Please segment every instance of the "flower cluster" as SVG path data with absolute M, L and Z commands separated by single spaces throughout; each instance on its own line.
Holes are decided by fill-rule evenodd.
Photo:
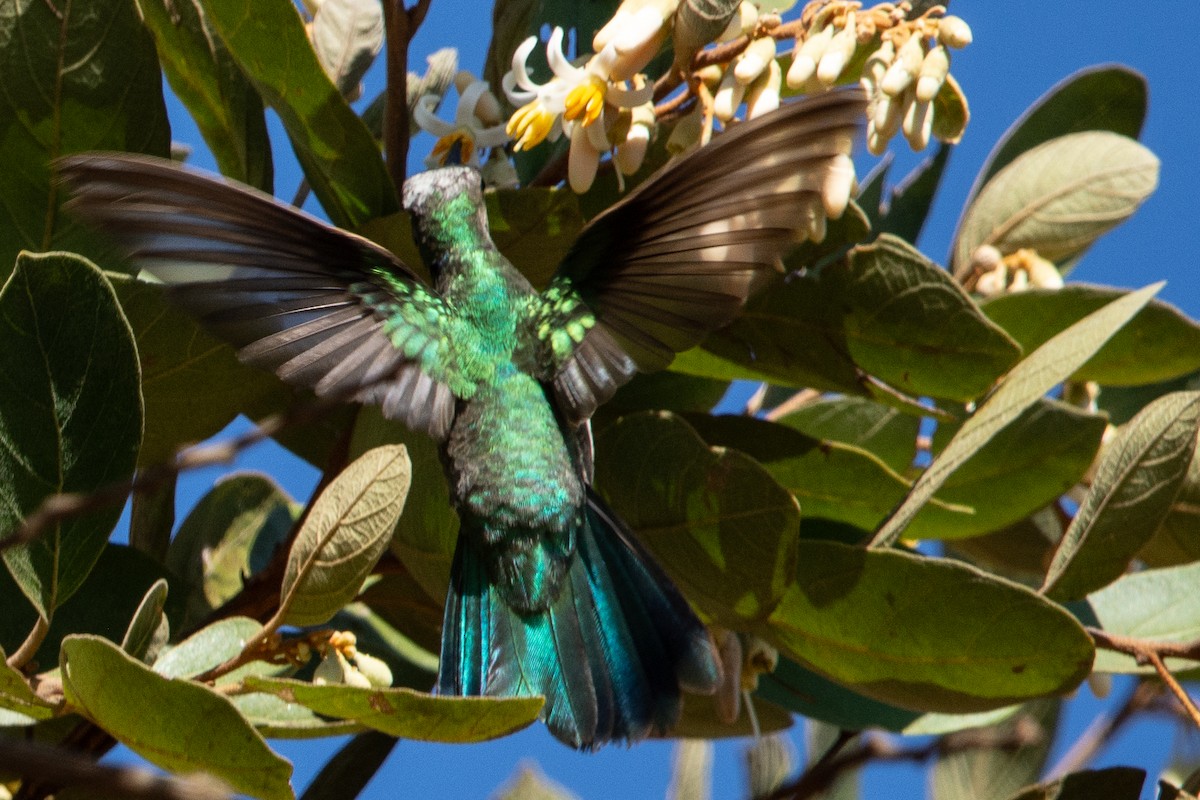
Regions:
M 503 147 L 508 141 L 499 104 L 486 82 L 478 80 L 467 71 L 459 71 L 454 81 L 459 96 L 453 124 L 439 118 L 436 113 L 442 98 L 436 95 L 427 94 L 418 99 L 413 108 L 413 118 L 420 128 L 439 138 L 425 164 L 431 168 L 451 164 L 479 165 L 479 149 Z
M 1004 256 L 993 245 L 982 245 L 972 256 L 969 275 L 967 279 L 967 287 L 986 297 L 1022 291 L 1031 288 L 1058 289 L 1063 286 L 1062 275 L 1054 264 L 1041 256 L 1034 249 L 1022 248 Z
M 390 669 L 384 661 L 357 650 L 356 636 L 352 632 L 335 631 L 330 634 L 327 642 L 322 645 L 323 656 L 314 673 L 313 683 L 319 685 L 329 684 L 353 686 L 363 688 L 385 688 L 391 686 L 393 678 Z
M 641 165 L 655 119 L 651 102 L 653 88 L 639 72 L 660 47 L 664 33 L 664 20 L 658 8 L 647 6 L 634 13 L 618 14 L 596 36 L 598 51 L 581 66 L 572 65 L 562 50 L 563 29 L 554 29 L 545 50 L 553 75 L 545 84 L 534 83 L 528 72 L 527 61 L 538 41 L 534 36 L 524 41 L 514 53 L 511 70 L 502 83 L 509 99 L 520 106 L 507 123 L 507 132 L 515 141 L 514 150 L 528 149 L 547 139 L 554 140 L 565 133 L 569 137 L 568 180 L 575 192 L 584 192 L 592 185 L 601 155 L 615 148 L 617 168 L 629 175 Z

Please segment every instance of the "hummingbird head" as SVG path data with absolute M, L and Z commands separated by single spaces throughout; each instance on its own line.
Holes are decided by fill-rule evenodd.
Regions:
M 406 209 L 412 214 L 416 241 L 424 259 L 436 277 L 448 259 L 470 247 L 492 247 L 483 200 L 481 177 L 476 169 L 464 166 L 450 166 L 420 173 L 408 179 L 403 186 L 403 202 Z

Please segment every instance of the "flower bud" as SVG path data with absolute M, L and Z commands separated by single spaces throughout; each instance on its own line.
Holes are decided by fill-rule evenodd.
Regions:
M 1024 291 L 1029 288 L 1029 276 L 1027 271 L 1023 269 L 1019 269 L 1012 272 L 1012 278 L 1007 289 L 1010 293 L 1014 293 Z
M 971 29 L 965 21 L 958 16 L 948 15 L 939 19 L 937 37 L 939 42 L 947 47 L 956 48 L 963 48 L 972 42 L 973 38 Z
M 919 72 L 925 55 L 920 36 L 913 35 L 901 46 L 897 53 L 896 58 L 888 69 L 880 84 L 883 92 L 894 97 L 900 96 L 911 84 Z
M 753 119 L 775 110 L 780 106 L 780 89 L 782 81 L 782 71 L 777 61 L 773 59 L 769 62 L 767 70 L 748 88 L 746 96 L 747 113 L 745 118 Z
M 981 275 L 997 268 L 1002 263 L 1002 253 L 994 246 L 987 243 L 978 247 L 971 256 L 969 267 L 970 272 Z
M 713 107 L 713 112 L 717 119 L 723 122 L 729 122 L 734 116 L 743 99 L 745 89 L 744 85 L 737 81 L 732 70 L 727 70 L 722 79 L 714 98 Z
M 828 46 L 820 59 L 817 70 L 817 78 L 826 86 L 831 86 L 837 81 L 848 62 L 852 59 L 858 45 L 855 22 L 854 13 L 850 12 L 847 17 L 847 25 L 833 36 Z
M 876 104 L 873 119 L 877 133 L 885 139 L 889 139 L 899 130 L 904 114 L 904 97 L 893 97 L 885 94 L 880 96 Z
M 1002 263 L 997 263 L 996 268 L 981 275 L 978 279 L 974 290 L 985 297 L 992 297 L 1004 294 L 1007 288 L 1008 274 L 1007 267 Z
M 1061 289 L 1064 283 L 1061 273 L 1053 263 L 1032 252 L 1025 264 L 1026 269 L 1029 274 L 1030 282 L 1034 288 L 1054 289 Z
M 393 676 L 388 664 L 380 659 L 361 652 L 356 656 L 354 665 L 359 673 L 367 680 L 370 687 L 375 688 L 386 688 L 392 686 Z
M 950 63 L 948 53 L 944 47 L 939 45 L 931 49 L 924 59 L 918 77 L 916 91 L 916 97 L 918 101 L 932 101 L 940 90 L 949 72 Z
M 768 35 L 752 41 L 736 62 L 733 68 L 734 75 L 741 84 L 748 85 L 766 70 L 767 64 L 775 59 L 776 53 L 776 44 L 774 39 Z
M 889 40 L 884 42 L 879 48 L 869 55 L 863 66 L 860 82 L 869 97 L 876 95 L 888 68 L 895 59 L 895 51 L 893 43 Z
M 903 132 L 911 147 L 916 151 L 924 150 L 928 145 L 931 135 L 934 112 L 930 102 L 911 100 L 907 108 L 902 126 Z
M 793 53 L 793 60 L 786 77 L 788 87 L 792 89 L 800 89 L 815 75 L 818 63 L 832 39 L 834 31 L 832 26 L 826 26 L 819 31 L 811 34 L 802 42 L 797 41 L 797 45 Z
M 714 40 L 718 43 L 730 42 L 742 35 L 747 35 L 753 31 L 758 21 L 759 15 L 757 6 L 747 0 L 744 0 L 739 6 L 723 32 Z
M 331 648 L 326 653 L 314 671 L 312 682 L 316 685 L 341 685 L 347 682 L 346 676 L 351 667 L 339 650 Z
M 825 212 L 830 218 L 838 218 L 843 214 L 849 202 L 855 184 L 855 172 L 853 162 L 847 154 L 837 154 L 831 162 L 822 185 L 822 200 Z

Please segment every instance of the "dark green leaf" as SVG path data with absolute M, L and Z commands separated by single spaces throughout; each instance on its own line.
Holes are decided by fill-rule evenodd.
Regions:
M 280 591 L 280 613 L 282 621 L 291 625 L 317 625 L 325 623 L 343 606 L 354 598 L 386 547 L 405 504 L 412 473 L 412 466 L 404 445 L 388 445 L 372 449 L 356 459 L 331 482 L 314 502 L 292 546 Z
M 1200 392 L 1180 392 L 1157 399 L 1124 427 L 1119 436 L 1105 449 L 1090 488 L 1054 555 L 1042 591 L 1058 601 L 1076 600 L 1120 577 L 1142 545 L 1149 541 L 1170 510 L 1170 506 L 1182 485 L 1195 451 L 1200 412 Z
M 542 697 L 464 697 L 428 694 L 405 688 L 369 689 L 340 685 L 314 685 L 302 681 L 248 677 L 245 682 L 249 688 L 273 693 L 290 703 L 298 703 L 323 715 L 356 721 L 371 728 L 396 737 L 424 741 L 459 743 L 479 742 L 506 735 L 529 725 L 537 718 L 543 704 Z
M 949 476 L 1000 431 L 1011 423 L 1054 386 L 1072 374 L 1139 311 L 1163 286 L 1160 282 L 1113 301 L 1055 336 L 1018 364 L 958 432 L 918 480 L 904 501 L 875 535 L 872 546 L 885 546 L 895 541 L 930 497 L 939 489 Z
M 1060 779 L 1029 787 L 1012 796 L 1011 800 L 1139 800 L 1146 774 L 1144 770 L 1130 767 L 1110 767 L 1102 770 L 1088 770 L 1070 774 Z
M 973 198 L 987 181 L 1021 154 L 1047 141 L 1066 134 L 1089 130 L 1107 130 L 1136 139 L 1140 134 L 1147 107 L 1147 83 L 1144 76 L 1123 65 L 1103 65 L 1085 68 L 1060 81 L 1035 102 L 1003 135 L 983 166 L 968 197 Z
M 1021 700 L 1069 691 L 1089 673 L 1093 655 L 1092 640 L 1070 614 L 1025 588 L 994 577 L 963 564 L 890 550 L 867 550 L 835 543 L 801 540 L 796 580 L 768 621 L 764 634 L 786 653 L 864 695 L 909 708 L 958 713 L 999 708 Z
M 1087 613 L 1080 615 L 1090 623 L 1112 634 L 1165 642 L 1188 643 L 1200 637 L 1200 594 L 1194 590 L 1200 578 L 1200 562 L 1182 566 L 1142 571 L 1125 575 L 1087 598 Z M 1095 666 L 1097 672 L 1154 674 L 1154 667 L 1137 665 L 1132 656 L 1098 648 Z M 1167 666 L 1173 670 L 1195 667 L 1195 662 L 1176 659 L 1166 659 Z
M 547 285 L 581 229 L 584 221 L 579 208 L 578 196 L 568 189 L 523 188 L 488 191 L 484 195 L 492 239 L 501 253 L 527 277 L 536 288 L 541 289 Z
M 53 253 L 40 255 L 23 254 L 0 294 L 0 443 L 0 522 L 0 532 L 7 535 L 49 495 L 64 492 L 87 492 L 132 476 L 142 432 L 142 405 L 137 357 L 130 328 L 119 308 L 110 285 L 94 265 L 72 254 Z M 82 583 L 99 556 L 121 511 L 113 504 L 84 516 L 75 516 L 53 525 L 33 542 L 3 552 L 5 564 L 41 615 L 47 619 Z
M 951 277 L 902 240 L 884 234 L 873 244 L 853 249 L 848 269 L 832 272 L 828 277 L 837 279 L 833 297 L 844 297 L 849 308 L 844 322 L 850 357 L 865 370 L 905 393 L 971 401 L 980 395 L 1020 357 L 1020 349 L 1001 329 L 990 323 Z
M 776 605 L 794 572 L 799 511 L 793 498 L 758 464 L 740 452 L 707 446 L 688 424 L 673 414 L 663 412 L 631 414 L 604 430 L 596 441 L 596 484 L 672 578 L 706 614 L 730 628 L 743 628 L 748 620 L 764 619 Z
M 990 534 L 948 542 L 948 555 L 962 558 L 993 573 L 1032 587 L 1040 586 L 1044 578 L 1046 567 L 1064 531 L 1064 525 L 1056 508 L 1051 506 L 1039 510 L 1022 520 Z
M 168 585 L 165 579 L 159 579 L 148 590 L 132 619 L 121 643 L 122 649 L 131 656 L 147 663 L 153 662 L 169 637 L 169 624 L 164 613 L 164 609 L 168 592 Z
M 350 228 L 400 209 L 397 198 L 375 141 L 360 118 L 354 113 L 324 72 L 308 40 L 299 13 L 291 0 L 261 0 L 249 6 L 242 0 L 200 0 L 207 18 L 222 38 L 230 54 L 270 106 L 279 114 L 308 180 L 330 219 L 339 227 Z
M 894 154 L 888 150 L 861 181 L 858 195 L 854 200 L 864 211 L 872 230 L 876 229 L 885 212 L 883 205 L 884 189 L 894 158 Z
M 90 0 L 86 3 L 58 4 L 43 2 L 6 3 L 0 11 L 0 26 L 4 31 L 4 42 L 0 49 L 0 71 L 6 87 L 0 98 L 0 119 L 4 120 L 0 137 L 0 162 L 6 165 L 4 181 L 0 181 L 0 275 L 6 275 L 21 249 L 46 250 L 53 248 L 82 252 L 104 263 L 115 255 L 112 249 L 60 211 L 62 193 L 52 179 L 49 161 L 70 153 L 97 150 L 115 150 L 168 156 L 170 136 L 155 47 L 129 0 Z
M 935 155 L 925 160 L 898 185 L 892 190 L 887 209 L 875 230 L 881 233 L 890 233 L 912 244 L 916 244 L 930 211 L 951 151 L 953 147 L 941 142 Z
M 137 341 L 146 411 L 146 432 L 139 460 L 142 465 L 162 462 L 171 456 L 178 447 L 212 437 L 252 404 L 286 397 L 288 392 L 273 374 L 242 365 L 237 359 L 233 348 L 208 334 L 193 318 L 166 301 L 161 286 L 112 273 L 107 273 Z
M 142 553 L 122 545 L 108 544 L 80 589 L 56 611 L 46 638 L 33 659 L 41 669 L 46 669 L 57 662 L 61 640 L 71 633 L 93 633 L 115 642 L 121 642 L 146 593 L 161 577 L 171 580 L 161 564 Z M 0 646 L 12 653 L 26 637 L 37 616 L 7 572 L 0 570 L 0 605 L 5 611 L 0 617 Z M 172 627 L 177 629 L 181 614 L 181 593 L 168 593 L 164 611 Z
M 801 406 L 777 421 L 814 438 L 848 444 L 867 451 L 885 463 L 896 473 L 903 475 L 912 468 L 917 451 L 917 441 L 920 425 L 919 419 L 878 403 L 863 399 L 850 397 L 825 397 Z
M 166 565 L 187 584 L 187 620 L 190 624 L 198 621 L 242 590 L 245 577 L 263 569 L 276 549 L 285 542 L 294 524 L 293 503 L 270 478 L 259 474 L 234 474 L 225 475 L 198 503 L 181 525 L 168 551 Z
M 193 117 L 222 174 L 269 193 L 273 192 L 273 166 L 262 101 L 203 17 L 198 0 L 136 0 L 142 17 L 154 37 L 166 77 L 173 91 Z
M 795 497 L 804 516 L 839 521 L 870 531 L 902 498 L 912 484 L 870 452 L 853 445 L 810 438 L 780 424 L 743 416 L 696 416 L 689 418 L 708 444 L 744 452 L 764 467 L 778 483 Z M 955 516 L 970 517 L 971 509 L 941 506 L 946 518 Z M 645 454 L 635 449 L 630 451 L 631 460 L 645 459 Z
M 1178 565 L 1200 560 L 1200 460 L 1194 454 L 1182 484 L 1164 519 L 1152 538 L 1138 553 L 1138 559 L 1151 567 L 1161 567 Z
M 164 769 L 181 772 L 206 771 L 222 779 L 239 791 L 267 800 L 292 800 L 291 764 L 275 753 L 226 698 L 197 683 L 168 679 L 150 670 L 108 641 L 93 636 L 72 636 L 63 641 L 61 665 L 64 691 L 70 704 L 130 749 Z
M 1134 387 L 1103 386 L 1098 399 L 1099 409 L 1109 415 L 1111 424 L 1120 425 L 1131 419 L 1146 405 L 1155 399 L 1170 392 L 1200 389 L 1200 371 L 1166 381 Z
M 1093 380 L 1106 385 L 1127 386 L 1163 381 L 1176 378 L 1200 369 L 1200 327 L 1174 307 L 1155 300 L 1139 313 L 1071 378 L 1080 381 Z M 1126 290 L 1077 284 L 1071 284 L 1059 290 L 1033 290 L 1000 296 L 986 303 L 983 308 L 985 314 L 1004 329 L 1028 351 L 1033 350 L 1063 328 L 1117 298 L 1127 294 Z
M 1107 131 L 1085 131 L 1052 139 L 1022 154 L 995 175 L 982 189 L 965 214 L 954 248 L 954 273 L 961 274 L 980 245 L 993 245 L 1006 255 L 1022 248 L 1034 248 L 1042 257 L 1057 262 L 1067 261 L 1085 251 L 1096 239 L 1128 218 L 1158 185 L 1159 161 L 1155 155 L 1135 140 Z
M 949 513 L 943 508 L 928 504 L 914 519 L 907 533 L 914 538 L 956 539 L 993 531 L 1014 523 L 1054 501 L 1077 483 L 1091 466 L 1107 424 L 1104 417 L 1082 411 L 1065 404 L 1043 399 L 1036 402 L 981 447 L 946 480 L 934 497 L 944 503 L 971 509 L 971 514 Z M 933 441 L 935 458 L 962 426 L 944 424 L 939 426 Z
M 131 513 L 129 529 L 129 545 L 161 562 L 165 562 L 175 521 L 175 493 L 178 474 L 168 474 L 157 484 L 134 493 L 131 499 Z

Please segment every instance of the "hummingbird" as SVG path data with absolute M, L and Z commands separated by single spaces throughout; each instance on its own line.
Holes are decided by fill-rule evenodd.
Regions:
M 84 154 L 59 159 L 58 172 L 72 193 L 68 209 L 111 236 L 139 266 L 163 282 L 169 297 L 237 348 L 241 359 L 322 395 L 381 405 L 383 414 L 437 440 L 460 525 L 445 608 L 437 691 L 445 695 L 545 696 L 541 717 L 556 738 L 579 749 L 667 734 L 680 716 L 682 691 L 712 694 L 722 673 L 709 634 L 691 607 L 629 529 L 592 488 L 590 416 L 637 372 L 659 370 L 737 315 L 750 295 L 780 269 L 780 256 L 810 228 L 845 209 L 854 175 L 848 154 L 867 100 L 853 88 L 812 96 L 735 126 L 664 168 L 583 227 L 548 286 L 538 292 L 490 239 L 479 172 L 459 165 L 415 174 L 403 185 L 403 204 L 412 216 L 415 242 L 433 278 L 432 285 L 387 250 L 247 187 L 195 173 L 167 161 L 121 154 Z

